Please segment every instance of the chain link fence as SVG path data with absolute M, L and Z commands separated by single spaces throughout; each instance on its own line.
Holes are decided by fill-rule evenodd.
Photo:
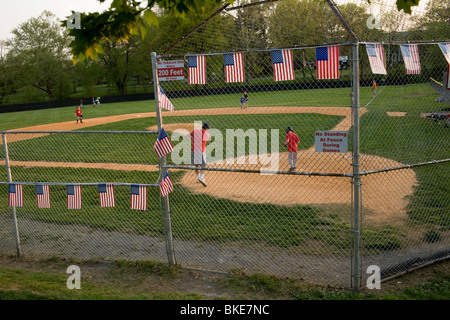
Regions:
M 2 165 L 9 158 L 11 181 L 5 165 L 0 166 L 0 187 L 2 199 L 8 194 L 8 181 L 23 182 L 25 206 L 15 208 L 23 255 L 52 255 L 89 258 L 169 260 L 182 266 L 224 272 L 259 272 L 308 280 L 316 283 L 358 287 L 366 284 L 368 266 L 379 266 L 383 279 L 449 256 L 449 141 L 450 128 L 442 116 L 449 113 L 445 78 L 448 64 L 437 42 L 449 42 L 449 27 L 429 16 L 434 8 L 421 7 L 410 15 L 397 12 L 391 1 L 351 2 L 283 1 L 242 2 L 220 8 L 182 39 L 154 57 L 154 72 L 160 74 L 154 89 L 161 89 L 174 107 L 174 112 L 163 109 L 157 125 L 147 127 L 148 132 L 84 132 L 22 133 L 3 132 L 7 146 L 0 154 Z M 206 187 L 198 181 L 191 159 L 191 131 L 206 122 L 210 123 L 210 138 L 206 145 L 207 166 L 204 170 Z M 338 77 L 320 79 L 318 75 L 317 48 L 338 47 Z M 0 202 L 2 236 L 0 252 L 13 253 L 16 247 L 10 207 L 5 199 Z M 293 79 L 277 81 L 274 69 L 273 50 L 286 50 L 292 54 Z M 418 44 L 421 74 L 407 74 L 400 44 Z M 242 53 L 244 78 L 242 82 L 227 82 L 225 55 Z M 373 74 L 366 48 L 370 43 L 382 43 L 387 74 Z M 148 210 L 142 211 L 130 209 L 130 184 L 148 184 Z M 300 138 L 295 171 L 289 171 L 288 149 L 283 146 L 288 125 Z M 161 163 L 152 148 L 162 127 L 168 134 L 175 148 Z M 117 202 L 114 208 L 99 208 L 98 183 L 114 183 Z M 68 210 L 66 200 L 67 183 L 82 184 L 83 210 Z M 52 192 L 52 209 L 36 208 L 35 183 L 50 184 Z M 205 58 L 205 83 L 190 84 L 190 59 L 199 55 Z M 157 63 L 182 63 L 182 80 L 169 80 L 157 69 Z M 167 169 L 174 183 L 174 191 L 164 198 L 159 195 L 160 168 Z M 240 102 L 244 95 L 249 96 L 246 103 Z

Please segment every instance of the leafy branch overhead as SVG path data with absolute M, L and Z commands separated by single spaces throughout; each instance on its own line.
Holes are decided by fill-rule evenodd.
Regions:
M 114 42 L 126 42 L 132 35 L 140 35 L 143 39 L 147 34 L 147 26 L 158 25 L 158 16 L 152 9 L 158 8 L 171 13 L 182 16 L 195 11 L 204 10 L 207 4 L 233 3 L 235 0 L 127 0 L 113 0 L 108 10 L 101 13 L 97 12 L 89 13 L 81 13 L 78 22 L 79 28 L 69 28 L 69 34 L 74 39 L 70 44 L 74 64 L 87 58 L 96 61 L 100 55 L 104 53 L 102 45 L 103 41 L 108 40 Z M 418 5 L 420 0 L 397 0 L 397 7 L 399 11 L 403 10 L 407 13 L 411 13 L 411 7 Z M 62 22 L 62 26 L 66 27 L 68 23 L 73 21 L 73 15 Z M 106 0 L 96 0 L 102 3 Z
M 146 0 L 142 1 L 130 0 L 113 0 L 108 10 L 101 13 L 97 12 L 89 13 L 80 13 L 78 22 L 79 28 L 74 27 L 68 28 L 70 36 L 74 39 L 70 44 L 74 64 L 87 58 L 94 60 L 98 59 L 99 54 L 103 54 L 102 42 L 106 40 L 117 42 L 126 42 L 132 35 L 140 35 L 143 39 L 147 33 L 146 26 L 154 25 L 158 27 L 158 18 L 155 12 L 151 10 L 156 7 L 182 16 L 194 10 L 203 10 L 205 5 L 209 3 L 221 3 L 221 0 Z M 68 22 L 73 22 L 73 16 L 69 16 L 66 20 L 62 21 L 62 26 L 67 28 Z M 103 2 L 106 0 L 97 0 Z

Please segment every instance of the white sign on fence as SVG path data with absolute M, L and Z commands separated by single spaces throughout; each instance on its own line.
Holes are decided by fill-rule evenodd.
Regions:
M 173 60 L 171 61 L 158 61 L 157 65 L 158 79 L 159 81 L 182 80 L 184 79 L 184 61 L 182 60 Z
M 315 131 L 315 151 L 318 152 L 343 153 L 347 153 L 348 133 L 345 131 Z

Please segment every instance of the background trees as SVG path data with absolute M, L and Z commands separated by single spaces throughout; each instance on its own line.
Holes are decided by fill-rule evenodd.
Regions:
M 114 0 L 110 9 L 102 13 L 82 13 L 81 29 L 67 29 L 64 21 L 59 21 L 49 10 L 21 24 L 13 30 L 13 37 L 4 43 L 0 61 L 0 104 L 16 93 L 25 95 L 24 103 L 34 101 L 31 95 L 24 94 L 32 89 L 43 93 L 47 100 L 63 99 L 74 95 L 81 96 L 105 95 L 97 91 L 99 85 L 113 87 L 114 94 L 127 95 L 131 85 L 144 86 L 144 91 L 153 89 L 151 85 L 152 73 L 151 52 L 177 54 L 247 50 L 338 43 L 352 40 L 324 0 L 286 0 L 243 8 L 238 7 L 258 0 L 236 0 L 227 9 L 235 6 L 232 11 L 225 10 L 206 23 L 201 23 L 232 0 L 155 0 L 138 2 L 126 0 Z M 412 18 L 395 8 L 390 12 L 383 12 L 382 29 L 370 29 L 367 25 L 369 14 L 365 2 L 341 4 L 338 8 L 362 41 L 399 41 L 406 35 L 398 31 L 407 31 L 409 37 L 420 39 L 436 39 L 448 33 L 450 21 L 448 0 L 435 0 L 430 2 L 426 12 L 405 29 L 404 21 Z M 264 52 L 256 50 L 251 54 L 258 58 L 246 60 L 246 81 L 269 76 L 272 71 L 270 57 Z M 435 70 L 439 73 L 444 64 L 439 47 L 421 48 L 422 70 Z M 295 68 L 301 70 L 304 78 L 314 78 L 310 64 L 314 62 L 313 49 L 295 51 L 294 60 Z M 185 41 L 182 48 L 170 47 L 199 25 L 194 41 Z M 214 73 L 218 76 L 224 72 L 219 57 L 210 56 L 216 60 Z M 397 68 L 399 74 L 403 74 L 403 64 Z M 361 55 L 362 61 L 367 57 Z

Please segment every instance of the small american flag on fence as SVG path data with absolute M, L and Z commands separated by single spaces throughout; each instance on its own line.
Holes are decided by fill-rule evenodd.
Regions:
M 81 209 L 82 207 L 82 200 L 81 185 L 67 185 L 66 190 L 67 188 L 67 208 L 70 209 Z
M 159 186 L 160 192 L 162 197 L 164 197 L 168 195 L 172 190 L 173 192 L 173 184 L 169 175 L 167 171 L 161 182 Z
M 191 84 L 206 84 L 206 60 L 205 56 L 201 55 L 199 56 L 189 56 L 188 59 L 188 83 Z
M 330 46 L 328 47 L 322 47 L 316 48 L 316 71 L 317 79 L 339 79 L 339 46 Z
M 386 75 L 387 73 L 385 65 L 384 50 L 382 44 L 377 44 L 373 43 L 371 44 L 366 44 L 366 49 L 368 56 L 371 69 L 374 74 L 384 74 Z
M 98 188 L 99 196 L 100 207 L 115 207 L 115 199 L 114 184 L 110 183 L 104 183 L 102 184 L 98 184 Z
M 225 77 L 226 82 L 228 83 L 241 82 L 245 82 L 244 69 L 244 59 L 242 53 L 235 53 L 231 54 L 224 54 Z
M 37 200 L 37 207 L 40 208 L 51 208 L 50 190 L 50 186 L 48 185 L 37 185 L 36 184 L 35 189 Z
M 131 209 L 143 210 L 147 210 L 147 186 L 143 185 L 131 185 Z
M 405 45 L 400 45 L 400 47 L 403 58 L 405 65 L 406 70 L 406 74 L 420 74 L 421 72 L 419 56 L 418 47 L 416 44 L 409 44 Z
M 164 129 L 165 128 L 161 128 L 161 130 L 156 141 L 154 145 L 154 149 L 158 157 L 160 158 L 169 153 L 173 151 L 173 146 L 169 138 Z
M 9 206 L 14 207 L 23 207 L 24 203 L 23 194 L 23 186 L 18 184 L 9 184 L 8 204 Z
M 446 59 L 449 65 L 450 63 L 450 43 L 438 43 L 438 44 Z
M 158 100 L 161 107 L 170 111 L 174 111 L 174 107 L 164 92 L 160 86 L 159 87 L 159 91 Z
M 274 72 L 274 80 L 277 81 L 294 80 L 295 78 L 294 74 L 293 61 L 293 55 L 292 50 L 272 50 L 271 53 L 272 60 Z

